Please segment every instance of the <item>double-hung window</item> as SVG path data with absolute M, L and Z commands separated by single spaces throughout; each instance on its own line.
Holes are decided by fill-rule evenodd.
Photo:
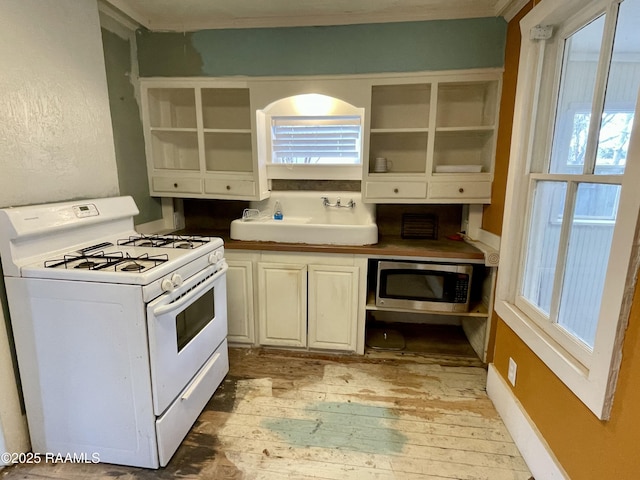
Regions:
M 510 165 L 503 237 L 503 262 L 500 270 L 496 310 L 503 319 L 600 419 L 608 416 L 620 358 L 621 339 L 628 315 L 629 300 L 637 268 L 633 250 L 640 200 L 640 130 L 637 112 L 640 81 L 640 0 L 551 0 L 538 5 L 521 23 L 523 37 Z

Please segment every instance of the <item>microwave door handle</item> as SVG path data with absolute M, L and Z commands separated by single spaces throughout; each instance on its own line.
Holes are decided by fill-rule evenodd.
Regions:
M 225 262 L 222 268 L 219 270 L 211 277 L 175 301 L 169 304 L 156 307 L 153 311 L 153 315 L 157 317 L 175 310 L 179 309 L 183 306 L 189 304 L 194 298 L 199 296 L 227 272 L 228 266 Z

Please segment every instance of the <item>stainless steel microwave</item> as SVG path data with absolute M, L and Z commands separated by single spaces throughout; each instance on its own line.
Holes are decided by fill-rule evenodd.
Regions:
M 388 261 L 378 261 L 377 268 L 376 305 L 380 307 L 391 307 L 421 311 L 448 312 L 467 312 L 469 308 L 473 267 L 468 264 L 441 264 L 418 262 Z

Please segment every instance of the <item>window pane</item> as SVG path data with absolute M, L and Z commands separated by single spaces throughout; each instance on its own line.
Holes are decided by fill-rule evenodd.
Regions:
M 621 189 L 620 185 L 580 184 L 577 191 L 575 212 L 572 221 L 569 240 L 558 320 L 558 324 L 591 348 L 593 348 L 605 277 L 617 212 L 617 201 Z M 608 220 L 603 217 L 601 202 L 612 205 Z
M 584 165 L 590 114 L 592 106 L 599 55 L 604 27 L 605 17 L 601 16 L 565 40 L 564 56 L 555 125 L 551 157 L 550 173 L 563 173 L 582 174 Z
M 640 86 L 640 63 L 638 59 L 640 51 L 640 0 L 626 0 L 620 6 L 606 93 L 604 111 L 601 122 L 595 170 L 595 174 L 622 174 L 624 171 L 635 104 Z
M 532 214 L 530 223 L 522 294 L 526 299 L 548 316 L 550 311 L 554 277 L 556 267 L 561 229 L 561 225 L 566 193 L 566 183 L 542 181 L 537 183 L 534 194 Z

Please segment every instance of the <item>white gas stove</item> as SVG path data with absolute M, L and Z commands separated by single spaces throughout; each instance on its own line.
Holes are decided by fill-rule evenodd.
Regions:
M 163 235 L 145 236 L 135 233 L 132 217 L 139 212 L 130 196 L 0 210 L 0 249 L 31 438 L 34 452 L 85 455 L 105 462 L 155 468 L 166 465 L 199 414 L 228 371 L 226 305 L 226 266 L 222 239 L 212 237 Z

